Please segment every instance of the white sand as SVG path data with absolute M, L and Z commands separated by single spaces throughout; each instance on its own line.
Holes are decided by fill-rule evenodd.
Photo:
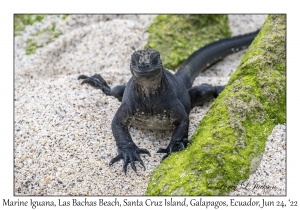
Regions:
M 146 171 L 137 163 L 138 176 L 130 167 L 126 177 L 122 171 L 122 161 L 115 163 L 112 167 L 108 166 L 109 160 L 117 155 L 117 148 L 111 130 L 111 121 L 120 104 L 114 97 L 105 96 L 102 92 L 87 85 L 81 85 L 77 78 L 81 74 L 91 75 L 95 73 L 100 73 L 109 85 L 113 86 L 126 83 L 130 77 L 129 64 L 130 56 L 134 49 L 142 49 L 147 39 L 147 28 L 155 16 L 147 15 L 136 16 L 132 15 L 106 15 L 102 16 L 90 15 L 69 15 L 65 21 L 53 16 L 31 26 L 27 26 L 24 35 L 15 38 L 15 195 L 144 195 L 151 172 L 160 162 L 162 155 L 155 152 L 161 147 L 166 147 L 170 140 L 171 132 L 142 130 L 134 128 L 130 129 L 133 140 L 139 147 L 148 149 L 152 156 L 141 155 L 146 167 Z M 259 170 L 250 178 L 252 183 L 273 180 L 280 190 L 264 192 L 273 195 L 285 194 L 285 147 L 277 148 L 277 143 L 285 144 L 285 126 L 275 127 L 272 135 L 277 137 L 276 143 L 269 138 L 266 149 L 275 147 L 274 153 L 279 154 L 281 158 L 268 158 L 261 163 L 262 171 L 273 166 L 280 166 L 281 176 L 277 170 L 270 170 L 267 176 Z M 231 74 L 235 71 L 244 52 L 240 52 L 228 57 L 197 77 L 193 85 L 198 85 L 205 82 L 213 85 L 226 84 Z M 37 50 L 35 54 L 26 57 L 24 48 L 27 39 L 32 38 L 37 31 L 51 25 L 56 24 L 58 29 L 64 33 L 53 42 Z M 262 26 L 266 15 L 229 15 L 229 21 L 234 35 L 250 32 Z M 203 117 L 212 103 L 208 103 L 202 107 L 197 107 L 192 110 L 190 117 L 189 137 L 194 132 L 198 123 Z M 263 194 L 263 192 L 237 190 L 231 194 Z

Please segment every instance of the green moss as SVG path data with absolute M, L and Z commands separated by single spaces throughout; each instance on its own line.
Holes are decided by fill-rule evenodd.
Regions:
M 17 36 L 21 35 L 24 30 L 26 25 L 31 25 L 35 23 L 36 22 L 40 22 L 43 18 L 44 20 L 45 15 L 38 15 L 28 14 L 24 15 L 20 14 L 15 14 L 14 17 L 14 35 Z
M 27 39 L 26 51 L 26 55 L 29 55 L 35 53 L 37 46 L 36 42 L 34 40 L 30 39 L 28 41 Z
M 29 55 L 35 53 L 36 49 L 44 46 L 52 42 L 56 38 L 60 36 L 61 34 L 61 32 L 57 30 L 55 24 L 53 24 L 52 27 L 48 28 L 45 29 L 40 31 L 35 34 L 33 39 L 31 39 L 27 40 L 26 51 L 26 55 Z
M 63 20 L 65 20 L 68 16 L 70 14 L 65 14 L 61 15 L 56 15 Z
M 147 195 L 170 195 L 174 194 L 187 195 L 227 195 L 237 184 L 246 179 L 255 171 L 261 159 L 265 146 L 265 142 L 275 125 L 286 122 L 286 42 L 285 35 L 286 15 L 269 15 L 261 31 L 248 49 L 237 70 L 232 76 L 225 89 L 214 102 L 207 114 L 203 119 L 191 139 L 192 144 L 183 151 L 172 154 L 157 167 L 150 179 L 147 191 Z
M 146 46 L 157 50 L 161 53 L 161 57 L 164 62 L 164 68 L 175 70 L 188 56 L 201 47 L 218 39 L 231 36 L 230 27 L 229 29 L 227 15 L 158 15 L 151 25 L 148 30 L 149 34 L 148 43 Z
M 33 38 L 27 40 L 27 43 L 25 48 L 26 54 L 27 55 L 29 55 L 35 53 L 36 49 L 44 46 L 50 43 L 56 38 L 58 38 L 61 34 L 61 32 L 57 30 L 55 25 L 54 23 L 51 27 L 37 32 L 34 36 Z M 14 32 L 15 36 L 17 36 L 22 35 L 22 34 L 25 29 L 26 25 L 33 25 L 34 23 L 42 21 L 47 15 L 39 15 L 27 14 L 25 15 L 18 14 L 14 15 Z M 64 15 L 54 15 L 64 20 L 65 20 L 68 15 L 66 14 Z
M 43 15 L 27 14 L 15 14 L 14 17 L 14 35 L 16 36 L 20 36 L 24 30 L 27 24 L 28 25 L 32 25 L 37 22 L 41 22 L 47 15 Z M 55 15 L 63 20 L 64 20 L 67 18 L 68 14 L 64 14 L 60 15 Z

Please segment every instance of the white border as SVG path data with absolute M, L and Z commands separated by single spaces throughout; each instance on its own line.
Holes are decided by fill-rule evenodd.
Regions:
M 287 106 L 287 159 L 288 163 L 287 172 L 288 176 L 287 183 L 287 197 L 266 197 L 266 199 L 277 201 L 282 200 L 288 203 L 288 199 L 297 200 L 297 193 L 300 189 L 300 183 L 297 179 L 297 175 L 300 171 L 299 166 L 299 141 L 298 137 L 299 123 L 299 89 L 299 50 L 299 13 L 296 5 L 296 1 L 287 1 L 271 0 L 259 1 L 255 0 L 247 1 L 227 1 L 223 0 L 205 1 L 176 0 L 163 2 L 155 0 L 133 1 L 128 0 L 124 1 L 92 1 L 88 0 L 82 1 L 61 1 L 53 0 L 49 1 L 25 0 L 27 1 L 16 0 L 14 1 L 3 1 L 0 8 L 1 12 L 1 31 L 0 35 L 1 47 L 0 54 L 1 52 L 1 79 L 0 86 L 1 106 L 0 113 L 1 119 L 0 124 L 1 134 L 0 159 L 1 163 L 0 194 L 0 209 L 12 209 L 12 207 L 2 207 L 3 203 L 3 199 L 24 200 L 28 200 L 32 198 L 36 200 L 52 200 L 57 201 L 58 197 L 13 197 L 13 14 L 16 13 L 121 13 L 225 13 L 287 13 Z M 234 197 L 203 197 L 207 200 L 227 200 L 227 202 Z M 149 197 L 119 197 L 120 201 L 126 198 L 134 200 L 138 198 L 145 201 Z M 166 197 L 153 197 L 152 200 L 164 200 Z M 66 209 L 71 207 L 56 207 L 56 209 Z M 248 197 L 236 198 L 247 201 Z M 265 198 L 254 197 L 253 199 L 258 200 Z M 140 209 L 140 207 L 128 207 L 132 209 Z M 98 197 L 92 197 L 91 200 L 98 200 Z M 73 197 L 63 197 L 67 200 Z M 300 203 L 298 198 L 298 207 Z M 99 209 L 104 207 L 95 207 Z M 107 197 L 108 200 L 113 198 Z

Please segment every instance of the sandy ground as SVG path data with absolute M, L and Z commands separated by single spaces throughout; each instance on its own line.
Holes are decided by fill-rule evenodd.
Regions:
M 162 155 L 155 152 L 161 147 L 166 147 L 170 140 L 171 132 L 167 131 L 154 131 L 129 128 L 133 139 L 137 146 L 150 150 L 151 156 L 141 155 L 146 167 L 146 171 L 137 163 L 138 175 L 130 167 L 126 177 L 122 171 L 122 161 L 115 163 L 112 167 L 108 166 L 109 160 L 117 155 L 117 150 L 111 129 L 111 121 L 120 104 L 115 98 L 104 95 L 102 92 L 87 85 L 81 85 L 77 78 L 80 74 L 91 75 L 99 72 L 107 81 L 109 85 L 113 86 L 126 83 L 131 77 L 129 67 L 130 56 L 134 49 L 142 49 L 147 39 L 147 28 L 155 16 L 151 15 L 136 16 L 132 15 L 106 15 L 102 16 L 90 15 L 71 15 L 64 21 L 54 16 L 49 16 L 41 22 L 27 27 L 23 35 L 15 38 L 15 155 L 14 168 L 15 184 L 15 195 L 144 195 L 148 181 L 153 170 L 160 162 Z M 231 195 L 285 195 L 285 125 L 277 125 L 267 141 L 266 151 L 272 152 L 269 157 L 266 153 L 258 170 L 247 180 L 248 186 L 265 183 L 277 187 L 271 190 L 244 189 L 245 181 Z M 208 83 L 214 85 L 226 84 L 230 76 L 236 69 L 245 51 L 228 57 L 198 76 L 193 85 Z M 37 31 L 52 25 L 54 23 L 63 34 L 53 42 L 37 50 L 35 54 L 27 56 L 25 52 L 26 41 L 31 38 Z M 267 15 L 230 15 L 229 20 L 233 35 L 241 34 L 253 31 L 262 26 Z M 203 117 L 211 104 L 211 102 L 203 106 L 194 108 L 190 115 L 189 137 L 194 132 L 198 123 Z M 274 169 L 274 165 L 279 168 Z

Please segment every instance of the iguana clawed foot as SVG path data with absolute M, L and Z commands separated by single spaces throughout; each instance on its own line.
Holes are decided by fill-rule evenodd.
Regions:
M 109 166 L 122 159 L 123 159 L 124 163 L 123 164 L 123 170 L 126 175 L 127 171 L 127 167 L 129 163 L 130 163 L 133 170 L 137 173 L 136 167 L 134 161 L 139 161 L 140 164 L 145 168 L 143 161 L 140 157 L 139 154 L 147 154 L 150 156 L 151 156 L 149 151 L 146 149 L 141 149 L 139 148 L 135 145 L 129 145 L 131 146 L 126 146 L 126 148 L 122 148 L 118 149 L 118 155 L 111 160 L 109 164 Z
M 78 77 L 78 81 L 80 79 L 84 79 L 81 84 L 85 84 L 86 83 L 98 89 L 100 89 L 107 95 L 111 95 L 111 90 L 106 81 L 102 78 L 100 74 L 96 74 L 91 77 L 85 76 L 86 75 L 81 75 Z
M 224 90 L 225 86 L 225 85 L 221 86 L 215 86 L 215 94 L 214 96 L 215 98 Z
M 165 153 L 167 154 L 163 156 L 162 159 L 163 160 L 167 157 L 173 152 L 175 152 L 183 150 L 187 147 L 187 145 L 191 143 L 187 138 L 185 138 L 181 141 L 175 142 L 174 143 L 170 143 L 170 145 L 165 149 L 161 148 L 156 152 L 159 153 Z

